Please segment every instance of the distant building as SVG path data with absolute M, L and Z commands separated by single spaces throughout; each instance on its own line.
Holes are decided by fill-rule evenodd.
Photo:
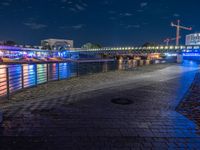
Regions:
M 190 34 L 186 36 L 186 43 L 184 44 L 188 45 L 192 45 L 190 46 L 195 45 L 200 45 L 200 33 L 196 33 L 194 34 Z
M 57 39 L 45 39 L 47 40 L 42 40 L 41 42 L 41 46 L 45 49 L 55 50 L 59 50 L 72 48 L 74 47 L 74 43 L 73 40 Z
M 5 41 L 0 41 L 0 45 L 4 45 L 5 43 Z
M 17 42 L 13 41 L 7 40 L 9 41 L 0 41 L 0 45 L 13 46 L 17 44 L 15 43 Z

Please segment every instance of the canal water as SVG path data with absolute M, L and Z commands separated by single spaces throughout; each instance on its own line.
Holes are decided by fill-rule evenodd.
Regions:
M 7 65 L 0 65 L 0 96 L 8 95 L 24 88 L 26 88 L 34 86 L 51 81 L 66 79 L 73 77 L 79 76 L 96 73 L 102 72 L 106 72 L 116 70 L 124 70 L 133 68 L 138 66 L 147 65 L 151 63 L 150 61 L 138 61 L 128 60 L 130 61 L 122 62 L 113 61 L 109 62 L 92 62 L 76 63 L 72 62 L 62 63 L 37 64 L 29 64 Z M 158 61 L 154 61 L 154 63 L 162 63 L 164 62 Z

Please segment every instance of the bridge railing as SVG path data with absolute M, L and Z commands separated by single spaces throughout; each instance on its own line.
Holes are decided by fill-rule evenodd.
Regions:
M 104 51 L 138 51 L 143 50 L 147 51 L 152 50 L 185 50 L 191 50 L 200 49 L 200 45 L 184 45 L 178 46 L 170 45 L 168 46 L 160 45 L 158 46 L 153 46 L 141 47 L 135 46 L 117 47 L 107 47 L 91 49 L 81 48 L 70 48 L 66 51 L 73 52 L 87 52 Z M 43 52 L 49 53 L 52 52 L 58 52 L 58 50 L 53 51 L 51 50 L 36 49 L 32 48 L 15 47 L 13 46 L 0 46 L 0 50 L 17 51 L 26 51 Z
M 181 46 L 157 46 L 141 47 L 106 47 L 102 48 L 90 49 L 78 49 L 75 51 L 84 52 L 88 52 L 92 51 L 90 52 L 101 51 L 126 51 L 133 50 L 131 51 L 138 50 L 147 50 L 145 51 L 152 50 L 172 50 L 170 51 L 177 50 L 183 50 L 196 49 L 200 49 L 200 46 L 192 46 L 188 45 L 188 46 L 183 45 Z

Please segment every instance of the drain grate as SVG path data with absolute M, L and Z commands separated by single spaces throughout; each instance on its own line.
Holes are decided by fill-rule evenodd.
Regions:
M 125 98 L 114 98 L 116 99 L 112 99 L 111 102 L 115 104 L 124 105 L 129 105 L 133 103 L 133 101 L 129 99 Z

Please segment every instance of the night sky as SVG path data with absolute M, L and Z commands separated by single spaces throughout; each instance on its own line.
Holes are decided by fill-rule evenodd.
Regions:
M 184 0 L 180 1 L 170 0 L 143 0 L 145 1 L 137 0 L 0 0 L 0 16 L 1 20 L 0 27 L 0 40 L 13 40 L 20 44 L 40 45 L 40 40 L 48 38 L 57 38 L 70 39 L 74 40 L 76 48 L 87 42 L 99 43 L 104 46 L 129 46 L 140 45 L 146 42 L 154 42 L 162 44 L 164 39 L 168 37 L 175 37 L 175 28 L 170 27 L 170 22 L 180 19 L 184 25 L 194 27 L 192 32 L 196 32 L 200 31 L 200 21 L 199 17 L 200 11 L 199 7 L 200 2 L 196 0 L 192 0 L 188 1 Z M 184 43 L 184 36 L 192 31 L 182 31 L 182 43 Z

